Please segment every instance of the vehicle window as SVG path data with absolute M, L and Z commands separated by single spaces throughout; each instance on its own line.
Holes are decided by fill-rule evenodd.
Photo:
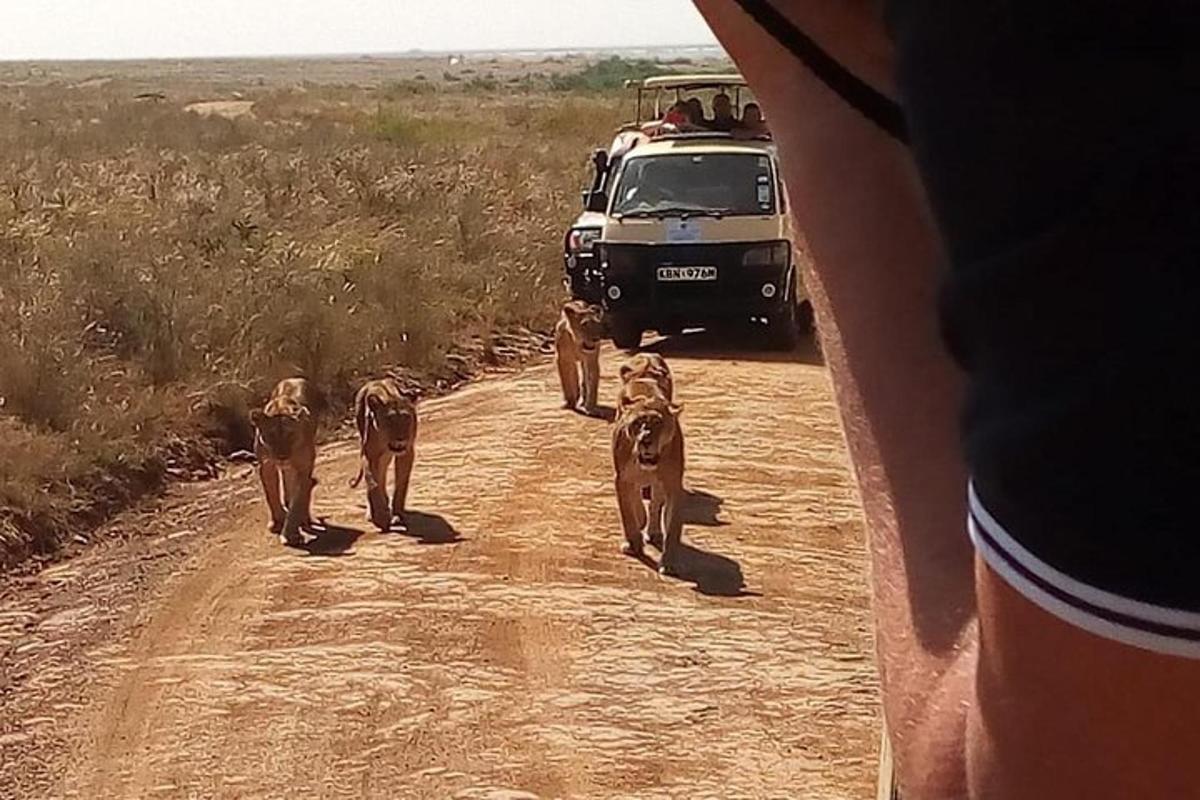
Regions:
M 774 178 L 769 157 L 747 153 L 722 153 L 718 154 L 671 154 L 628 159 L 613 197 L 612 214 L 650 216 L 684 214 L 717 215 L 767 215 L 775 213 L 777 201 Z

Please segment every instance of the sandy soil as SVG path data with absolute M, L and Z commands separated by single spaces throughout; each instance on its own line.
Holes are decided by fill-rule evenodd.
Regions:
M 0 588 L 0 797 L 141 798 L 377 797 L 382 798 L 860 798 L 873 793 L 878 725 L 859 515 L 824 370 L 813 353 L 780 360 L 706 352 L 701 337 L 662 344 L 675 370 L 689 450 L 685 580 L 659 578 L 652 566 L 618 555 L 621 538 L 611 483 L 608 423 L 563 411 L 549 365 L 491 378 L 423 406 L 409 535 L 366 532 L 364 496 L 346 486 L 358 467 L 353 442 L 329 446 L 320 463 L 317 510 L 333 527 L 306 552 L 284 548 L 265 531 L 262 498 L 248 466 L 209 484 L 181 488 L 159 507 L 120 520 L 124 539 Z M 614 394 L 617 354 L 605 353 L 602 397 Z

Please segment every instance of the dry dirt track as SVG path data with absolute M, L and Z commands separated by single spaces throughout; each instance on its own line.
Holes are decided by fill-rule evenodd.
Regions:
M 363 496 L 345 487 L 357 468 L 352 444 L 329 447 L 319 467 L 318 513 L 339 525 L 312 555 L 283 548 L 266 533 L 257 489 L 249 473 L 195 491 L 186 515 L 204 520 L 187 553 L 133 579 L 103 560 L 123 558 L 121 548 L 55 569 L 39 601 L 13 594 L 0 605 L 0 648 L 12 662 L 0 705 L 0 797 L 181 798 L 858 798 L 872 797 L 877 717 L 865 591 L 862 534 L 824 369 L 808 362 L 706 357 L 700 346 L 685 340 L 665 348 L 676 374 L 688 443 L 687 580 L 662 579 L 648 566 L 617 553 L 621 538 L 610 483 L 608 424 L 558 409 L 549 365 L 483 381 L 449 397 L 425 403 L 410 507 L 416 509 L 410 536 L 365 532 Z M 612 398 L 617 355 L 606 353 L 602 397 Z M 123 579 L 139 607 L 120 610 L 125 592 L 101 587 Z M 20 658 L 43 659 L 19 670 Z

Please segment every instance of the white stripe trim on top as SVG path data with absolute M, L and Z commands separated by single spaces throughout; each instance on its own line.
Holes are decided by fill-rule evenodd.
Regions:
M 1080 608 L 1051 594 L 1013 568 L 1004 557 L 979 535 L 978 526 L 973 517 L 968 517 L 968 524 L 972 540 L 978 552 L 991 569 L 1023 596 L 1047 612 L 1067 623 L 1097 636 L 1129 646 L 1166 655 L 1200 660 L 1200 642 L 1166 635 L 1116 623 Z
M 969 484 L 969 502 L 971 515 L 1004 553 L 1046 583 L 1091 605 L 1152 623 L 1200 631 L 1200 613 L 1161 606 L 1132 599 L 1091 586 L 1069 576 L 1041 560 L 1010 536 L 982 504 L 973 484 Z M 1011 566 L 1005 565 L 1006 571 L 1012 571 Z M 972 533 L 973 540 L 979 539 Z

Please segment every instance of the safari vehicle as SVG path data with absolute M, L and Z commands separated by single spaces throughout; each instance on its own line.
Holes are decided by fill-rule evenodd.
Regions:
M 564 245 L 566 280 L 573 297 L 602 304 L 613 343 L 622 348 L 635 349 L 648 329 L 670 336 L 687 328 L 758 324 L 773 345 L 791 348 L 799 335 L 811 329 L 812 312 L 793 253 L 793 238 L 775 146 L 767 134 L 743 135 L 702 130 L 681 130 L 662 124 L 664 97 L 677 99 L 703 92 L 726 93 L 739 119 L 749 90 L 738 75 L 660 76 L 632 84 L 638 91 L 638 120 L 622 127 L 609 148 L 593 154 L 594 175 L 591 187 L 583 192 L 584 210 L 567 233 Z

